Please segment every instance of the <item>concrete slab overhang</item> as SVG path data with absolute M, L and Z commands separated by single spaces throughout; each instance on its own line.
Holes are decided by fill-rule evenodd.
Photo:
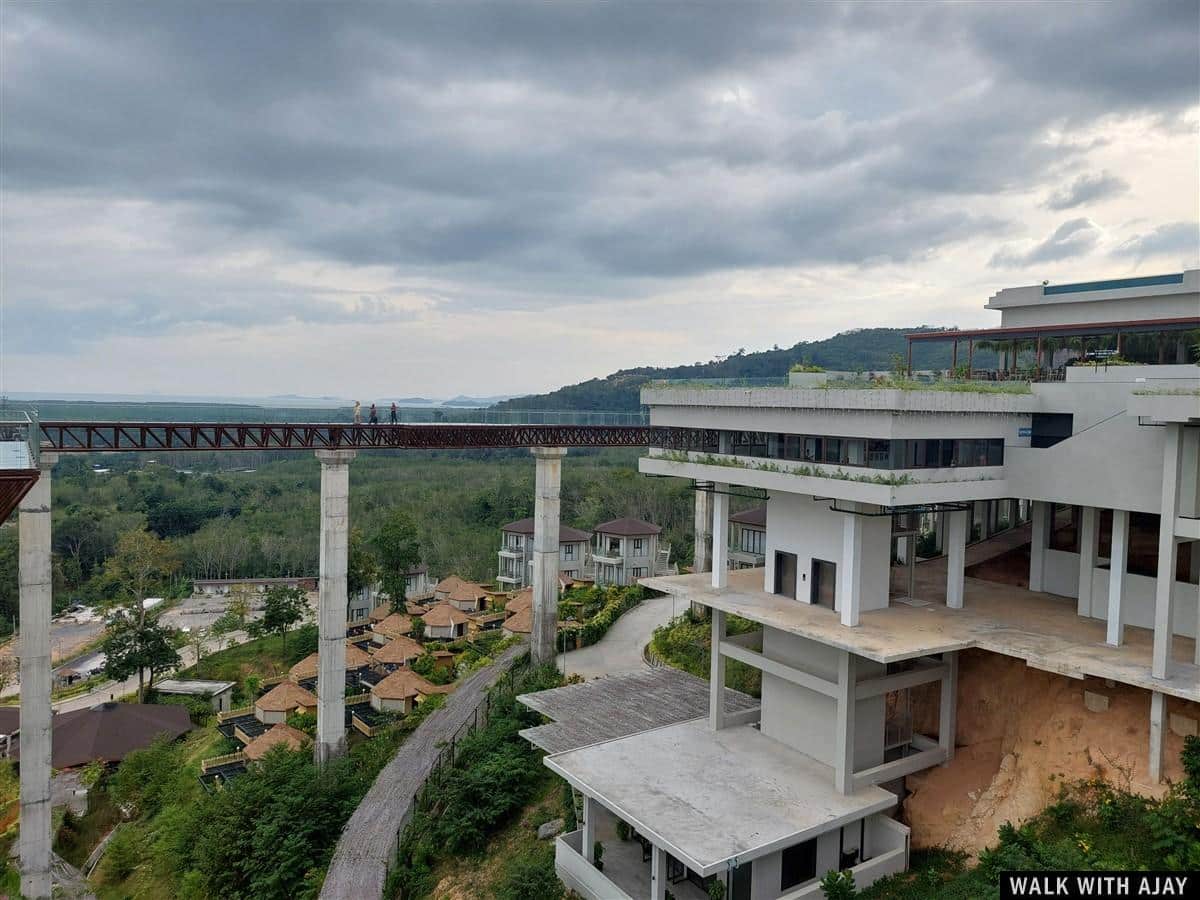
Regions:
M 660 456 L 643 457 L 639 462 L 639 471 L 645 474 L 672 476 L 710 482 L 730 483 L 767 490 L 821 497 L 888 507 L 1007 498 L 1012 494 L 1002 466 L 962 469 L 963 479 L 950 481 L 917 481 L 905 484 L 882 484 L 856 478 L 870 479 L 873 473 L 883 478 L 904 472 L 864 470 L 849 470 L 849 477 L 795 474 L 794 469 L 805 464 L 778 460 L 728 457 L 745 464 L 722 465 L 691 461 L 692 457 L 703 458 L 703 454 L 691 454 L 688 461 Z M 827 466 L 835 474 L 839 467 Z M 768 465 L 773 468 L 757 468 Z
M 832 829 L 895 806 L 896 796 L 874 785 L 846 795 L 835 790 L 833 769 L 747 725 L 712 731 L 706 720 L 695 720 L 545 757 L 546 765 L 701 876 L 723 871 L 731 861 L 745 862 L 795 844 Z
M 912 390 L 869 388 L 811 388 L 789 387 L 747 388 L 704 388 L 682 385 L 678 387 L 643 388 L 641 396 L 641 404 L 652 407 L 661 406 L 764 408 L 799 410 L 871 411 L 929 413 L 995 414 L 1007 415 L 1033 412 L 1038 409 L 1038 400 L 1030 393 L 976 391 Z
M 1194 665 L 1191 639 L 1178 638 L 1170 678 L 1154 678 L 1151 671 L 1152 633 L 1127 625 L 1125 645 L 1117 648 L 1106 644 L 1104 620 L 1078 617 L 1073 600 L 1006 585 L 966 577 L 964 609 L 947 609 L 936 596 L 928 606 L 914 608 L 903 604 L 861 613 L 859 626 L 844 627 L 835 611 L 763 591 L 763 569 L 748 569 L 729 572 L 727 589 L 713 590 L 709 574 L 646 578 L 639 582 L 647 587 L 714 608 L 886 664 L 928 655 L 974 647 L 1023 660 L 1031 667 L 1080 679 L 1088 676 L 1104 678 L 1200 703 L 1200 666 Z

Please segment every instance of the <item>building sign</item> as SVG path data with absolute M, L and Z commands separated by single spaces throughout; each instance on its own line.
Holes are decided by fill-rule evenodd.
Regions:
M 1020 426 L 1018 429 L 1018 437 L 1032 437 L 1032 426 Z

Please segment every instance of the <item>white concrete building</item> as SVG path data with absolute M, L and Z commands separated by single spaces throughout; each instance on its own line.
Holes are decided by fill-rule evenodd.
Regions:
M 701 898 L 710 879 L 722 879 L 732 900 L 820 897 L 819 880 L 828 870 L 850 868 L 859 889 L 907 865 L 908 829 L 892 817 L 905 776 L 952 760 L 955 750 L 958 652 L 974 647 L 1075 679 L 1103 679 L 1145 691 L 1147 724 L 1143 776 L 1157 783 L 1163 770 L 1167 707 L 1195 711 L 1200 700 L 1200 368 L 1176 362 L 1175 348 L 1187 329 L 1200 329 L 1200 273 L 1001 291 L 988 306 L 1002 311 L 1002 337 L 1041 345 L 1052 335 L 1153 335 L 1172 351 L 1166 364 L 1073 367 L 1024 383 L 889 388 L 877 382 L 767 388 L 656 387 L 642 391 L 653 425 L 670 426 L 675 446 L 652 448 L 640 471 L 692 480 L 711 520 L 712 572 L 642 579 L 646 585 L 712 611 L 712 662 L 709 716 L 548 754 L 544 762 L 584 796 L 583 825 L 556 844 L 556 870 L 584 898 Z M 983 537 L 1017 521 L 1026 508 L 1031 524 L 992 541 L 1015 547 L 1018 537 L 1028 542 L 1027 584 L 968 577 L 968 541 L 974 524 Z M 761 546 L 730 542 L 729 494 L 750 488 L 767 494 Z M 731 711 L 720 687 L 729 658 L 762 671 L 760 709 Z M 921 565 L 919 580 L 892 563 L 898 537 L 908 563 L 920 521 L 939 527 L 945 558 Z M 937 706 L 918 734 L 907 702 L 916 687 Z M 647 855 L 627 854 L 613 836 L 618 818 L 639 834 Z M 760 630 L 730 638 L 725 623 L 730 613 L 759 624 Z M 626 566 L 629 546 L 613 545 L 611 559 Z M 600 526 L 597 561 L 603 569 L 608 539 Z M 592 865 L 597 841 L 605 848 L 603 871 Z M 955 332 L 957 340 L 985 340 L 988 332 Z M 1009 373 L 973 373 L 998 380 Z
M 737 569 L 762 567 L 765 561 L 766 507 L 761 506 L 729 516 L 730 532 L 729 563 L 731 567 Z
M 595 569 L 596 585 L 630 585 L 641 579 L 674 571 L 669 561 L 671 545 L 660 542 L 662 527 L 636 518 L 620 518 L 597 525 L 594 530 L 595 540 L 591 551 Z
M 532 584 L 534 519 L 529 517 L 501 526 L 501 546 L 498 552 L 498 565 L 497 582 L 503 590 L 517 590 Z M 559 570 L 561 576 L 572 579 L 586 579 L 592 576 L 592 562 L 589 551 L 591 533 L 565 525 L 559 524 Z

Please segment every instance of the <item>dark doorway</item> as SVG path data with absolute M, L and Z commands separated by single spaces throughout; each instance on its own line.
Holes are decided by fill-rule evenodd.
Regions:
M 810 600 L 813 604 L 825 607 L 831 610 L 835 608 L 836 586 L 836 564 L 832 562 L 813 558 L 812 563 L 811 594 Z
M 775 580 L 774 594 L 787 596 L 793 599 L 797 599 L 797 558 L 796 554 L 776 550 L 775 557 Z
M 730 878 L 731 882 L 730 889 L 731 900 L 750 900 L 752 893 L 752 862 L 747 862 L 733 869 Z

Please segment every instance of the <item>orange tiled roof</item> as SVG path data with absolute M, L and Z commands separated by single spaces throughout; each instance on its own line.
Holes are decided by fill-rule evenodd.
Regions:
M 274 712 L 288 712 L 301 707 L 316 707 L 317 699 L 313 693 L 291 681 L 283 681 L 257 700 L 254 705 L 256 709 Z
M 278 723 L 270 729 L 252 740 L 243 750 L 247 758 L 253 760 L 258 760 L 262 758 L 273 748 L 280 745 L 285 746 L 292 750 L 300 749 L 309 742 L 308 736 L 297 729 L 284 723 Z

